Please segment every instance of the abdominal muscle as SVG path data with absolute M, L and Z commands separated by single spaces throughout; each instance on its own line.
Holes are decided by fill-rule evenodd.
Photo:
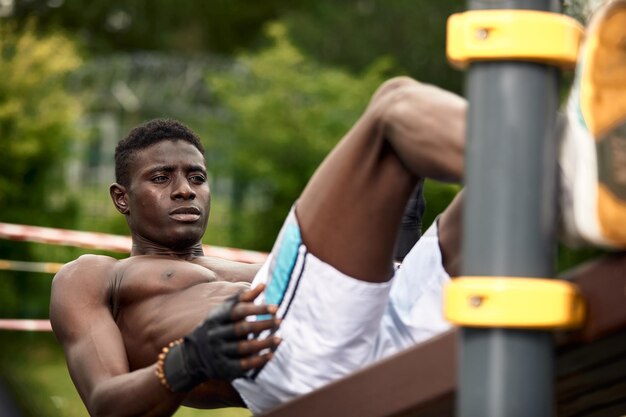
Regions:
M 149 366 L 155 363 L 161 350 L 171 342 L 188 334 L 204 320 L 211 311 L 227 299 L 248 289 L 250 285 L 245 282 L 231 282 L 218 280 L 215 273 L 208 268 L 184 262 L 164 262 L 160 259 L 135 259 L 136 261 L 123 266 L 128 266 L 117 271 L 119 278 L 118 289 L 113 296 L 117 300 L 118 307 L 114 318 L 123 338 L 131 371 Z M 203 384 L 193 391 L 185 403 L 197 407 L 213 407 L 217 404 L 223 405 L 223 401 L 215 403 L 217 398 L 227 399 L 226 405 L 239 405 L 242 401 L 227 381 L 213 381 L 209 384 Z
M 121 307 L 116 322 L 122 334 L 128 357 L 131 370 L 142 368 L 155 362 L 160 351 L 171 342 L 182 337 L 190 332 L 206 318 L 209 312 L 232 296 L 250 287 L 247 283 L 214 282 L 212 283 L 201 283 L 181 290 L 153 296 L 138 302 Z
M 121 309 L 118 321 L 125 344 L 131 371 L 148 366 L 156 362 L 158 355 L 164 346 L 190 332 L 205 319 L 210 311 L 219 305 L 226 299 L 249 287 L 247 283 L 214 282 L 198 284 L 176 292 L 159 295 Z M 228 381 L 210 381 L 197 387 L 188 396 L 184 403 L 185 405 L 200 408 L 212 408 L 226 406 L 240 406 L 244 404 Z
M 209 312 L 230 297 L 248 289 L 250 285 L 244 282 L 229 282 L 220 280 L 212 270 L 193 263 L 164 258 L 131 257 L 119 263 L 112 286 L 111 308 L 114 319 L 122 335 L 131 370 L 142 368 L 154 363 L 163 347 L 189 333 L 204 320 Z

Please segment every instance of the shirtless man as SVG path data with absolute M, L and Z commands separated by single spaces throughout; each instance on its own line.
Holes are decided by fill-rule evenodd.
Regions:
M 109 188 L 114 205 L 126 218 L 134 241 L 130 258 L 119 261 L 105 256 L 84 256 L 62 268 L 53 281 L 50 318 L 55 332 L 65 350 L 70 374 L 89 412 L 94 416 L 171 415 L 182 404 L 197 407 L 245 404 L 256 414 L 350 373 L 370 363 L 427 338 L 447 328 L 438 310 L 442 284 L 458 272 L 460 202 L 458 197 L 407 256 L 393 281 L 392 263 L 394 243 L 404 207 L 419 178 L 459 181 L 462 177 L 466 102 L 457 96 L 407 78 L 395 78 L 379 87 L 364 113 L 317 170 L 290 213 L 267 262 L 262 267 L 203 257 L 200 241 L 209 215 L 210 199 L 202 148 L 194 134 L 178 123 L 154 121 L 134 129 L 116 150 L 116 183 Z M 626 22 L 626 2 L 611 9 L 621 23 Z M 585 71 L 592 71 L 603 61 L 591 60 Z M 616 104 L 623 122 L 626 105 Z
M 274 316 L 277 306 L 251 303 L 263 289 L 262 285 L 249 290 L 251 281 L 259 267 L 202 256 L 201 240 L 209 216 L 210 196 L 202 148 L 195 135 L 178 123 L 153 121 L 134 129 L 116 150 L 117 182 L 110 187 L 111 198 L 117 209 L 126 217 L 133 240 L 131 257 L 120 261 L 106 256 L 86 255 L 65 266 L 53 280 L 50 316 L 55 333 L 65 350 L 70 374 L 89 412 L 94 416 L 171 415 L 180 404 L 202 407 L 243 404 L 227 380 L 211 380 L 184 392 L 170 392 L 155 374 L 159 352 L 171 342 L 191 333 L 219 305 L 239 293 L 239 301 L 233 308 L 230 317 L 240 341 L 233 355 L 242 371 L 263 367 L 274 355 L 263 351 L 279 344 L 277 335 L 261 340 L 244 338 L 249 334 L 272 328 L 279 324 Z M 420 177 L 460 180 L 462 170 L 462 142 L 464 101 L 451 94 L 406 78 L 388 81 L 376 93 L 364 115 L 320 167 L 298 201 L 297 212 L 302 232 L 302 239 L 308 250 L 346 274 L 371 282 L 389 282 L 395 238 L 406 202 Z M 442 134 L 426 134 L 419 128 L 425 119 L 447 127 L 438 129 Z M 244 319 L 258 315 L 269 315 L 269 319 L 251 322 Z M 239 376 L 218 374 L 218 378 Z

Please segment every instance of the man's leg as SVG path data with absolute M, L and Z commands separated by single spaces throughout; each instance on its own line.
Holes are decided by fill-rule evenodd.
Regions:
M 375 93 L 364 114 L 322 163 L 303 192 L 295 207 L 297 222 L 292 213 L 286 219 L 269 259 L 258 272 L 252 284 L 264 283 L 268 286 L 256 301 L 278 305 L 277 317 L 283 320 L 276 334 L 283 339 L 271 360 L 259 373 L 232 382 L 253 413 L 259 413 L 346 375 L 395 349 L 389 337 L 381 330 L 391 291 L 392 259 L 396 236 L 405 206 L 419 178 L 424 177 L 459 181 L 463 170 L 465 101 L 451 93 L 404 78 L 396 78 L 387 82 Z
M 365 281 L 380 282 L 390 279 L 393 249 L 400 220 L 407 201 L 419 178 L 427 177 L 441 180 L 460 181 L 463 171 L 464 141 L 466 103 L 462 98 L 432 86 L 421 84 L 409 78 L 402 77 L 388 81 L 375 93 L 364 114 L 320 166 L 303 192 L 296 209 L 304 242 L 311 253 L 346 274 Z
M 419 181 L 408 202 L 405 208 L 399 230 L 397 236 L 394 251 L 394 262 L 401 263 L 404 258 L 419 239 L 422 233 L 422 221 L 425 210 L 424 187 L 424 180 Z

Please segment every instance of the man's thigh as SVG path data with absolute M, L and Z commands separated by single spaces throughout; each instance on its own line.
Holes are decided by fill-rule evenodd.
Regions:
M 384 84 L 376 93 L 363 115 L 322 163 L 301 195 L 296 207 L 302 230 L 303 240 L 312 253 L 349 275 L 362 280 L 377 282 L 388 280 L 391 275 L 391 264 L 397 231 L 406 204 L 420 176 L 452 174 L 455 179 L 462 170 L 462 160 L 465 102 L 458 97 L 435 87 L 421 84 L 407 78 L 399 78 Z

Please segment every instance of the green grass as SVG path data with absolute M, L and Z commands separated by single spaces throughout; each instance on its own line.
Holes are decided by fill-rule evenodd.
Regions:
M 51 334 L 47 333 L 0 332 L 0 374 L 20 409 L 28 417 L 80 417 L 89 416 L 70 379 L 61 350 Z M 183 407 L 174 416 L 179 417 L 239 417 L 250 416 L 250 412 L 246 409 L 236 408 L 213 410 L 196 410 Z

